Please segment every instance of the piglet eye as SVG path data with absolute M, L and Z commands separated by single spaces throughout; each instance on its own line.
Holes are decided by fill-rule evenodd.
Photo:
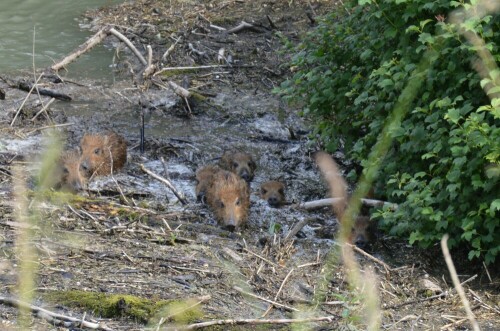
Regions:
M 241 203 L 239 198 L 238 198 L 235 203 L 236 206 L 239 206 L 240 204 Z
M 261 190 L 261 194 L 264 195 L 267 193 L 267 190 L 263 188 Z
M 280 189 L 278 190 L 279 194 L 283 195 L 284 194 L 284 190 L 282 189 Z
M 224 203 L 222 201 L 218 201 L 219 206 L 220 208 L 224 208 Z
M 96 148 L 94 151 L 94 154 L 98 155 L 98 154 L 102 153 L 101 152 L 100 148 Z
M 69 170 L 65 167 L 63 170 L 64 175 L 65 174 L 69 174 Z
M 233 168 L 237 168 L 238 167 L 238 163 L 236 162 L 233 163 Z

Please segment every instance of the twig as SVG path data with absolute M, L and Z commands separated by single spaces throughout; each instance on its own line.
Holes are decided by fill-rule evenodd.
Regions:
M 113 330 L 101 323 L 96 323 L 85 321 L 81 319 L 76 318 L 63 315 L 47 310 L 43 308 L 39 307 L 14 299 L 0 296 L 0 303 L 6 304 L 15 307 L 23 309 L 28 309 L 37 314 L 42 318 L 46 319 L 45 315 L 50 317 L 71 322 L 76 326 L 80 325 L 87 328 L 94 329 L 110 331 Z
M 113 34 L 115 36 L 119 39 L 123 41 L 133 52 L 136 55 L 143 65 L 147 66 L 147 62 L 142 55 L 137 49 L 131 42 L 129 39 L 119 32 L 113 28 L 112 27 L 109 31 L 109 33 Z
M 164 178 L 145 168 L 143 164 L 139 164 L 142 171 L 161 182 L 165 184 L 176 196 L 183 205 L 189 204 L 184 196 L 184 195 L 175 188 L 170 181 Z
M 43 108 L 38 112 L 37 112 L 31 120 L 31 121 L 35 121 L 35 119 L 51 105 L 55 100 L 55 98 L 51 98 Z
M 295 319 L 239 319 L 217 320 L 205 322 L 191 324 L 184 327 L 175 327 L 175 331 L 176 330 L 194 330 L 212 326 L 215 325 L 243 325 L 248 324 L 252 325 L 269 324 L 296 324 L 318 322 L 328 322 L 330 323 L 338 319 L 338 317 L 332 316 L 326 316 L 324 317 L 311 318 Z M 174 329 L 166 329 L 169 330 L 174 330 Z
M 74 123 L 61 123 L 63 124 L 58 124 L 45 126 L 34 129 L 28 132 L 27 135 L 34 133 L 34 132 L 43 130 L 48 129 L 53 129 L 53 128 L 69 126 L 74 125 Z
M 284 285 L 294 270 L 293 267 L 286 276 L 282 282 L 280 287 L 277 292 L 274 298 L 274 302 L 275 301 L 278 299 L 281 292 L 284 286 Z M 262 318 L 264 318 L 272 309 L 273 305 L 270 305 L 266 311 L 261 317 Z
M 494 283 L 493 282 L 487 267 L 484 261 L 482 263 L 485 270 L 488 278 L 490 282 L 490 283 Z
M 57 63 L 51 66 L 51 70 L 57 71 L 77 59 L 81 55 L 88 51 L 101 42 L 105 39 L 109 31 L 109 27 L 105 27 L 99 31 L 93 36 L 86 41 L 86 42 L 81 45 L 74 51 L 63 59 Z
M 447 297 L 449 294 L 448 292 L 445 292 L 438 294 L 428 297 L 419 299 L 411 300 L 401 303 L 393 305 L 383 307 L 385 310 L 398 308 L 412 304 L 414 304 L 429 301 L 439 298 L 443 297 Z
M 271 19 L 269 15 L 266 15 L 266 17 L 269 23 L 271 28 L 274 29 L 276 29 L 277 28 Z
M 194 53 L 195 53 L 200 56 L 205 56 L 206 54 L 206 52 L 201 51 L 195 48 L 192 43 L 188 43 L 188 46 L 190 50 Z
M 175 44 L 174 42 L 166 51 L 163 55 L 162 57 L 162 61 L 165 61 L 166 59 L 171 53 L 174 49 L 178 42 L 180 42 L 182 38 L 180 36 L 177 40 L 176 38 Z
M 185 89 L 172 81 L 168 81 L 169 86 L 171 87 L 176 94 L 185 99 L 191 97 L 191 92 L 186 89 Z
M 361 249 L 354 245 L 347 243 L 346 244 L 351 246 L 356 252 L 363 255 L 368 258 L 384 267 L 384 268 L 387 274 L 388 273 L 392 270 L 390 266 L 384 262 Z
M 291 240 L 292 240 L 297 233 L 310 221 L 310 218 L 305 218 L 296 224 L 288 233 L 285 237 L 284 241 Z
M 273 304 L 274 306 L 283 308 L 288 311 L 299 311 L 298 309 L 276 302 L 272 300 L 268 299 L 262 297 L 249 292 L 244 291 L 244 290 L 237 286 L 233 286 L 233 289 L 243 294 L 260 300 Z
M 176 71 L 192 71 L 208 69 L 221 68 L 225 68 L 232 67 L 234 66 L 226 65 L 202 65 L 204 66 L 199 66 L 179 67 L 170 67 L 164 68 L 154 74 L 153 76 L 156 76 L 162 74 L 163 72 Z
M 43 73 L 42 73 L 35 82 L 28 93 L 28 94 L 23 101 L 16 113 L 13 119 L 10 124 L 11 128 L 12 127 L 16 120 L 24 105 L 28 99 L 36 85 L 43 75 Z
M 462 286 L 459 280 L 450 254 L 448 249 L 447 242 L 449 236 L 446 233 L 441 240 L 441 246 L 446 263 L 451 277 L 456 290 L 460 297 L 468 318 L 471 324 L 474 331 L 478 331 L 480 330 L 479 326 L 471 309 L 470 308 L 469 302 L 466 297 Z
M 275 267 L 277 267 L 279 266 L 275 263 L 255 253 L 251 251 L 246 248 L 243 248 L 243 250 L 259 258 Z
M 231 29 L 227 30 L 228 35 L 229 34 L 234 33 L 238 33 L 242 31 L 247 29 L 256 32 L 262 32 L 262 31 L 253 25 L 244 21 L 242 21 L 239 25 Z
M 147 45 L 148 57 L 147 65 L 143 73 L 143 77 L 144 79 L 148 78 L 156 71 L 156 67 L 152 62 L 152 49 L 151 45 Z
M 463 319 L 458 320 L 451 323 L 445 325 L 440 328 L 440 330 L 444 330 L 448 329 L 452 327 L 455 327 L 467 321 L 467 318 L 463 318 Z

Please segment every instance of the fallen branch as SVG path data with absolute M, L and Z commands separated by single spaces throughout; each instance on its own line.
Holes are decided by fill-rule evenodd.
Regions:
M 370 254 L 359 248 L 355 245 L 350 244 L 346 243 L 346 244 L 351 246 L 356 252 L 362 255 L 383 266 L 387 274 L 388 273 L 392 270 L 389 265 L 379 259 L 378 259 Z
M 106 27 L 97 32 L 95 35 L 90 38 L 84 43 L 78 47 L 78 48 L 63 59 L 57 63 L 51 66 L 51 70 L 57 71 L 75 60 L 80 56 L 88 51 L 100 43 L 105 39 L 109 32 L 109 27 Z
M 99 31 L 85 42 L 81 45 L 74 51 L 68 55 L 63 59 L 57 63 L 51 66 L 51 70 L 57 71 L 62 68 L 74 61 L 80 56 L 90 50 L 98 44 L 102 42 L 110 33 L 125 43 L 132 51 L 138 58 L 142 64 L 146 66 L 148 64 L 141 53 L 137 49 L 128 38 L 113 28 L 105 27 Z
M 143 73 L 143 78 L 146 79 L 153 75 L 156 70 L 156 64 L 155 66 L 152 62 L 152 47 L 149 45 L 147 45 L 148 56 L 147 65 Z
M 205 322 L 191 324 L 184 327 L 180 326 L 173 328 L 168 328 L 165 330 L 194 330 L 212 326 L 217 325 L 243 325 L 247 324 L 249 325 L 272 324 L 299 324 L 317 322 L 328 322 L 330 323 L 338 319 L 338 317 L 332 316 L 327 316 L 323 317 L 312 318 L 292 319 L 237 319 L 217 320 Z
M 201 51 L 195 48 L 193 44 L 192 43 L 188 43 L 188 46 L 190 50 L 194 53 L 198 54 L 200 56 L 205 56 L 206 54 L 206 52 Z
M 330 206 L 333 204 L 337 204 L 343 202 L 343 198 L 328 198 L 306 202 L 300 203 L 295 207 L 307 210 L 311 210 L 323 207 Z M 394 210 L 398 208 L 397 204 L 384 201 L 380 200 L 368 199 L 361 199 L 361 204 L 372 207 L 384 207 L 386 206 Z
M 253 25 L 244 21 L 242 21 L 239 25 L 231 29 L 227 30 L 228 35 L 229 34 L 234 33 L 238 33 L 248 29 L 254 32 L 258 32 L 260 33 L 262 32 L 260 29 Z
M 15 299 L 4 297 L 0 297 L 0 303 L 8 305 L 22 309 L 28 309 L 39 316 L 47 320 L 56 319 L 71 322 L 72 325 L 68 325 L 65 327 L 84 327 L 92 329 L 111 331 L 111 329 L 101 323 L 97 323 L 86 321 L 76 318 L 63 315 L 47 310 L 43 308 L 32 305 Z
M 71 101 L 72 99 L 71 97 L 65 94 L 61 93 L 48 89 L 41 88 L 36 86 L 36 84 L 33 84 L 21 81 L 22 82 L 18 82 L 17 88 L 19 88 L 19 89 L 27 92 L 31 92 L 36 87 L 40 95 L 51 96 L 49 97 L 55 98 L 62 101 Z
M 171 182 L 164 178 L 145 168 L 143 164 L 139 164 L 142 171 L 161 182 L 171 189 L 171 190 L 176 196 L 183 205 L 189 204 L 188 203 L 188 202 L 182 193 L 177 190 L 172 184 Z
M 191 96 L 191 92 L 175 83 L 172 81 L 168 81 L 168 83 L 169 85 L 176 94 L 185 99 L 190 98 Z
M 157 72 L 152 76 L 155 76 L 160 75 L 166 72 L 179 71 L 190 71 L 194 72 L 200 70 L 212 69 L 221 68 L 254 68 L 257 66 L 253 65 L 239 65 L 235 64 L 227 65 L 229 64 L 225 65 L 207 65 L 201 66 L 179 67 L 170 67 L 164 68 Z
M 293 307 L 288 306 L 266 298 L 259 296 L 249 292 L 247 292 L 240 288 L 241 287 L 234 286 L 233 289 L 245 295 L 264 301 L 273 305 L 277 307 L 280 307 L 288 311 L 299 311 L 299 310 Z
M 291 240 L 295 237 L 295 236 L 310 220 L 310 218 L 305 218 L 299 222 L 289 231 L 284 240 L 284 241 Z
M 109 31 L 109 32 L 125 43 L 133 52 L 139 59 L 143 65 L 147 66 L 147 62 L 142 55 L 137 49 L 131 42 L 129 39 L 119 32 L 113 28 L 112 27 Z

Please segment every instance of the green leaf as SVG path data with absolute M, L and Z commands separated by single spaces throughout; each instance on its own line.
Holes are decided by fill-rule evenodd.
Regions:
M 421 33 L 418 40 L 423 44 L 434 44 L 435 39 L 434 38 L 431 34 L 427 33 Z
M 421 30 L 423 30 L 426 24 L 429 24 L 427 23 L 434 21 L 430 19 L 426 19 L 428 20 L 421 21 L 420 24 L 419 22 Z
M 457 124 L 461 118 L 461 115 L 459 110 L 454 108 L 450 108 L 444 118 L 449 120 L 450 121 L 455 124 Z
M 490 206 L 490 210 L 493 211 L 499 211 L 500 209 L 500 199 L 497 199 L 493 201 Z

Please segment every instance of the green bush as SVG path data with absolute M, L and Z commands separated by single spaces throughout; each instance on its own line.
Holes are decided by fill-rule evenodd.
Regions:
M 500 62 L 500 19 L 498 14 L 489 14 L 479 17 L 469 13 L 482 13 L 478 8 L 464 2 L 437 0 L 389 0 L 369 1 L 347 2 L 323 19 L 317 28 L 297 46 L 290 64 L 294 72 L 293 77 L 283 83 L 278 92 L 290 102 L 299 102 L 303 107 L 302 114 L 314 120 L 315 126 L 314 136 L 322 140 L 329 151 L 343 149 L 348 158 L 366 168 L 368 157 L 401 95 L 402 91 L 414 75 L 423 57 L 433 54 L 422 81 L 402 120 L 392 124 L 389 133 L 393 143 L 387 152 L 379 158 L 380 170 L 374 183 L 375 193 L 399 203 L 397 211 L 385 210 L 377 212 L 383 219 L 382 223 L 392 234 L 409 236 L 411 243 L 417 242 L 424 247 L 436 243 L 445 232 L 450 234 L 450 247 L 466 243 L 470 247 L 469 258 L 483 257 L 487 263 L 493 262 L 500 249 L 500 192 L 498 171 L 500 162 L 500 72 L 494 64 Z M 484 40 L 485 46 L 470 43 L 463 32 Z M 464 21 L 460 24 L 443 19 L 455 10 L 455 18 Z M 484 60 L 484 48 L 493 54 L 493 61 Z M 355 180 L 361 175 L 352 170 L 348 178 Z

